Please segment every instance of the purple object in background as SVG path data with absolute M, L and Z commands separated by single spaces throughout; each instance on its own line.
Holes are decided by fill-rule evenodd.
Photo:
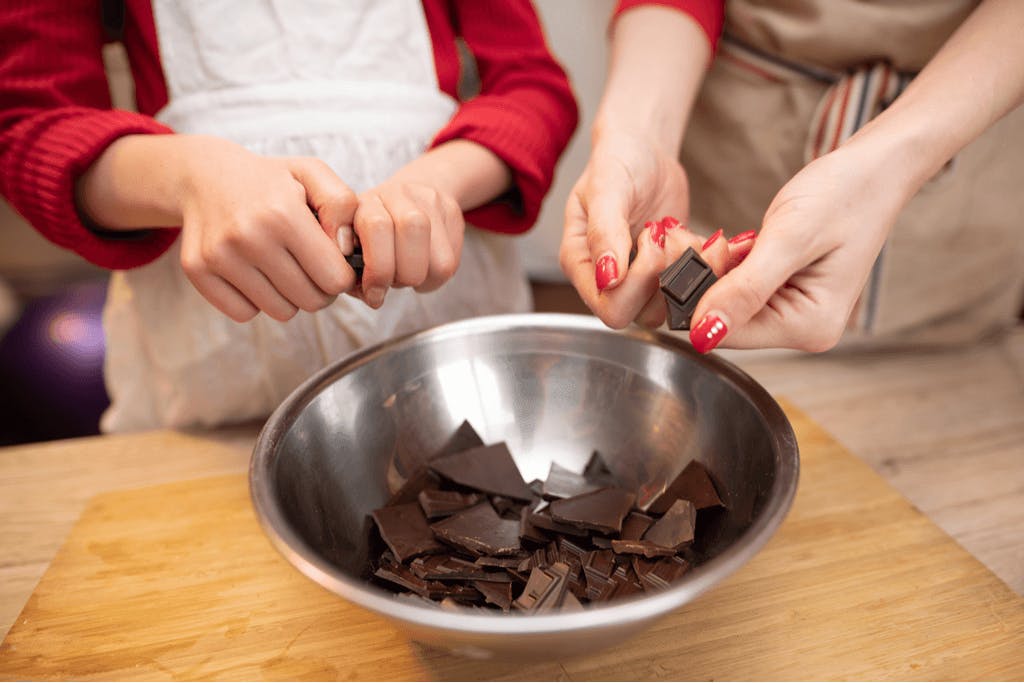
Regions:
M 14 443 L 64 438 L 98 433 L 99 417 L 110 402 L 104 386 L 102 369 L 105 345 L 101 319 L 107 284 L 101 282 L 71 285 L 56 294 L 28 302 L 18 320 L 0 341 L 0 443 Z

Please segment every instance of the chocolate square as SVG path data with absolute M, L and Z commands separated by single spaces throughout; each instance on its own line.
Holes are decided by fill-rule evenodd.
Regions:
M 688 330 L 690 321 L 701 296 L 718 280 L 711 268 L 698 254 L 693 248 L 688 248 L 680 258 L 661 273 L 659 280 L 669 311 L 669 328 L 675 330 Z

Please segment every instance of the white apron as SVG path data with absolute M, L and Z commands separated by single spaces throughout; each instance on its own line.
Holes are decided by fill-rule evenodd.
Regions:
M 230 139 L 257 153 L 270 156 L 313 156 L 321 158 L 357 193 L 377 185 L 424 151 L 432 137 L 452 116 L 457 103 L 439 90 L 423 8 L 419 0 L 290 1 L 154 0 L 153 8 L 170 102 L 156 117 L 181 133 L 208 134 Z M 249 323 L 235 323 L 200 296 L 180 268 L 180 242 L 152 264 L 112 276 L 104 317 L 107 338 L 106 379 L 112 403 L 102 420 L 103 431 L 221 424 L 266 416 L 300 383 L 322 367 L 363 346 L 440 323 L 483 314 L 527 311 L 532 302 L 511 238 L 467 228 L 459 269 L 452 280 L 436 292 L 421 295 L 410 289 L 391 290 L 381 311 L 345 295 L 318 313 L 299 312 L 289 323 L 279 323 L 262 313 Z

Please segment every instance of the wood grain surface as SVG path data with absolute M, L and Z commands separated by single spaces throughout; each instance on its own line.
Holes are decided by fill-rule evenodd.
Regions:
M 533 663 L 470 661 L 412 643 L 388 622 L 332 596 L 297 573 L 271 549 L 253 517 L 244 475 L 227 475 L 96 496 L 87 508 L 0 647 L 0 677 L 15 679 L 833 679 L 1019 679 L 1024 677 L 1024 601 L 858 460 L 847 453 L 799 411 L 787 408 L 800 442 L 803 468 L 796 503 L 779 532 L 757 557 L 715 589 L 616 649 L 580 658 Z M 171 447 L 159 456 L 178 457 Z

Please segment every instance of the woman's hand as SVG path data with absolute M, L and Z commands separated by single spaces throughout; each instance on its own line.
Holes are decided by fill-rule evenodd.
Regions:
M 636 262 L 629 264 L 630 253 L 645 223 L 663 216 L 675 216 L 685 221 L 688 214 L 688 186 L 684 171 L 677 159 L 660 146 L 639 136 L 618 130 L 607 130 L 595 136 L 595 144 L 588 164 L 568 199 L 560 254 L 561 267 L 588 307 L 610 327 L 623 328 L 639 316 L 657 292 L 657 278 L 663 258 L 641 258 L 639 249 Z
M 909 197 L 906 183 L 893 182 L 884 167 L 890 160 L 869 147 L 850 144 L 812 162 L 784 185 L 767 210 L 762 229 L 748 257 L 721 277 L 702 298 L 691 321 L 690 339 L 698 351 L 707 352 L 719 345 L 737 348 L 786 347 L 810 351 L 825 351 L 837 343 L 883 243 L 898 214 Z

